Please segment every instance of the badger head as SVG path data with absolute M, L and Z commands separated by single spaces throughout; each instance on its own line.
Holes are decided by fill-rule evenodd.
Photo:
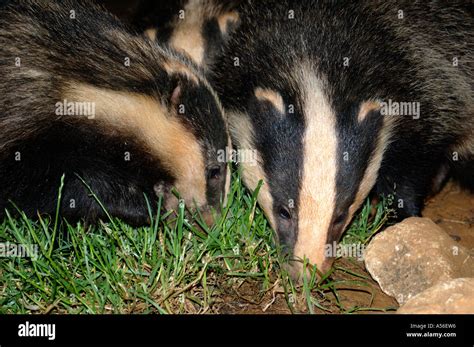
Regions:
M 291 255 L 294 261 L 290 262 L 290 270 L 296 278 L 301 272 L 304 258 L 323 272 L 329 269 L 333 259 L 327 252 L 327 247 L 338 241 L 353 216 L 374 185 L 390 133 L 390 127 L 380 113 L 380 103 L 372 99 L 343 101 L 333 93 L 324 76 L 309 62 L 296 63 L 292 72 L 286 76 L 280 75 L 273 79 L 266 79 L 266 83 L 256 80 L 241 108 L 229 111 L 231 131 L 235 144 L 241 149 L 250 149 L 256 151 L 256 162 L 242 162 L 244 182 L 251 189 L 255 189 L 260 179 L 264 181 L 258 199 L 284 250 Z
M 235 29 L 239 22 L 239 15 L 235 8 L 239 2 L 238 0 L 224 2 L 216 0 L 184 0 L 175 4 L 171 18 L 160 23 L 159 19 L 153 19 L 149 25 L 145 25 L 146 28 L 143 34 L 152 40 L 169 44 L 172 48 L 185 54 L 202 68 L 207 69 L 212 63 L 224 44 L 228 41 L 231 32 Z M 152 13 L 155 11 L 164 12 L 154 4 L 155 8 L 151 9 Z
M 159 197 L 163 197 L 163 205 L 166 210 L 176 209 L 181 199 L 191 211 L 198 210 L 209 225 L 213 220 L 212 210 L 219 211 L 225 200 L 230 187 L 230 169 L 226 160 L 220 160 L 219 151 L 230 147 L 230 139 L 223 110 L 215 93 L 200 72 L 187 60 L 171 51 L 161 50 L 152 65 L 131 66 L 129 73 L 141 77 L 130 90 L 115 90 L 97 85 L 72 81 L 65 84 L 63 95 L 65 99 L 78 102 L 85 101 L 95 104 L 95 116 L 88 122 L 93 122 L 110 133 L 120 134 L 125 138 L 133 138 L 140 146 L 141 153 L 146 153 L 159 168 L 158 174 L 149 180 L 153 182 L 152 190 Z M 132 160 L 135 153 L 131 153 Z

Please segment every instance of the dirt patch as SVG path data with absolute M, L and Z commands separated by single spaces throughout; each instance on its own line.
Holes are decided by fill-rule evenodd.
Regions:
M 320 307 L 314 307 L 314 313 L 324 314 L 348 312 L 361 313 L 387 312 L 394 311 L 398 306 L 397 302 L 391 297 L 383 293 L 375 281 L 371 279 L 364 267 L 363 263 L 352 259 L 339 259 L 335 264 L 337 269 L 331 277 L 334 288 L 312 294 L 318 299 Z M 222 302 L 217 312 L 225 314 L 235 313 L 244 314 L 275 314 L 308 313 L 305 295 L 301 294 L 294 297 L 284 292 L 284 290 L 278 283 L 266 291 L 262 291 L 261 282 L 255 281 L 245 281 L 240 284 L 226 289 Z M 288 302 L 291 302 L 292 309 L 290 309 Z
M 474 253 L 474 196 L 462 190 L 456 185 L 449 183 L 441 192 L 427 202 L 425 210 L 423 212 L 423 216 L 431 219 L 442 228 L 456 241 L 461 245 L 469 249 Z
M 246 280 L 242 284 L 232 287 L 226 288 L 222 303 L 218 309 L 218 313 L 223 314 L 266 314 L 289 314 L 291 311 L 286 301 L 284 293 L 282 289 L 278 287 L 278 283 L 274 288 L 262 292 L 261 283 L 260 281 Z

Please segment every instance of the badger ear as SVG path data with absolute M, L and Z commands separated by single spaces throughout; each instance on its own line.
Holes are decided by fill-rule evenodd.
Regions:
M 230 11 L 222 13 L 218 16 L 217 20 L 220 31 L 222 35 L 222 36 L 226 36 L 235 30 L 239 23 L 240 18 L 238 12 L 236 11 Z
M 181 85 L 178 83 L 173 89 L 171 93 L 170 100 L 172 106 L 175 107 L 178 105 L 182 94 Z
M 277 111 L 282 115 L 286 114 L 285 108 L 285 104 L 282 95 L 277 91 L 272 89 L 257 87 L 254 92 L 256 97 L 258 101 L 264 105 L 270 106 Z
M 182 103 L 183 96 L 183 92 L 185 87 L 185 83 L 179 75 L 174 75 L 170 76 L 167 82 L 168 85 L 166 89 L 168 89 L 164 95 L 165 101 L 169 109 L 173 109 L 179 111 L 180 106 Z
M 142 33 L 146 36 L 144 37 L 146 37 L 153 41 L 156 41 L 157 39 L 157 29 L 153 27 L 151 27 L 147 29 Z
M 365 120 L 368 116 L 370 114 L 373 112 L 381 111 L 380 110 L 382 106 L 381 102 L 378 100 L 366 100 L 359 105 L 359 111 L 357 117 L 358 122 L 359 124 L 365 121 Z

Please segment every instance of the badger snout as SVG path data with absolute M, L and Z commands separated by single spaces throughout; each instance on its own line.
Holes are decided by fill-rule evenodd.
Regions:
M 337 218 L 328 218 L 325 223 L 323 218 L 316 219 L 312 218 L 305 218 L 298 221 L 291 230 L 279 226 L 277 235 L 282 248 L 283 255 L 288 256 L 288 263 L 285 268 L 294 280 L 302 280 L 305 270 L 308 277 L 314 269 L 316 269 L 319 278 L 330 270 L 337 254 L 338 242 L 347 223 L 342 222 Z
M 333 257 L 325 257 L 321 264 L 312 264 L 311 262 L 306 261 L 306 263 L 301 259 L 292 259 L 287 262 L 284 267 L 285 269 L 293 280 L 299 282 L 303 280 L 305 275 L 309 279 L 313 271 L 316 271 L 316 274 L 319 279 L 331 269 L 335 258 Z M 316 265 L 316 269 L 314 266 Z
M 209 227 L 213 226 L 220 215 L 217 211 L 212 211 L 214 210 L 209 207 L 207 207 L 200 210 L 200 214 L 202 218 L 201 218 L 204 223 Z

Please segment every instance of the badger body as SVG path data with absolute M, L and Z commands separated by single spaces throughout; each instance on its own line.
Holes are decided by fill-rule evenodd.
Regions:
M 142 31 L 151 39 L 171 47 L 185 54 L 199 66 L 207 71 L 221 52 L 223 47 L 238 24 L 239 18 L 236 8 L 241 0 L 169 0 L 157 2 L 144 2 L 138 10 L 134 23 L 137 29 Z
M 258 164 L 241 163 L 245 184 L 253 190 L 261 178 L 265 182 L 259 193 L 259 201 L 284 248 L 297 259 L 306 258 L 322 271 L 327 270 L 333 259 L 327 255 L 327 246 L 338 240 L 354 214 L 369 193 L 394 196 L 394 205 L 399 219 L 420 214 L 426 197 L 438 175 L 452 167 L 467 185 L 473 186 L 474 122 L 473 82 L 474 37 L 472 4 L 464 3 L 360 3 L 269 1 L 249 1 L 238 7 L 240 24 L 213 68 L 211 80 L 214 84 L 228 115 L 234 144 L 241 149 L 252 149 L 257 152 Z M 295 262 L 292 269 L 299 273 L 302 264 Z
M 40 213 L 53 214 L 56 210 L 61 179 L 64 174 L 59 213 L 71 220 L 85 219 L 91 221 L 106 217 L 105 211 L 132 224 L 143 224 L 148 221 L 147 196 L 151 207 L 155 209 L 158 196 L 162 196 L 165 208 L 175 208 L 178 202 L 171 189 L 176 189 L 189 207 L 197 207 L 206 212 L 212 207 L 217 208 L 229 187 L 229 175 L 226 164 L 217 161 L 217 151 L 228 146 L 229 140 L 221 106 L 212 89 L 199 71 L 185 58 L 148 40 L 129 34 L 115 17 L 93 4 L 85 1 L 11 1 L 0 11 L 0 217 L 4 216 L 6 208 L 12 213 L 17 207 L 31 218 Z

